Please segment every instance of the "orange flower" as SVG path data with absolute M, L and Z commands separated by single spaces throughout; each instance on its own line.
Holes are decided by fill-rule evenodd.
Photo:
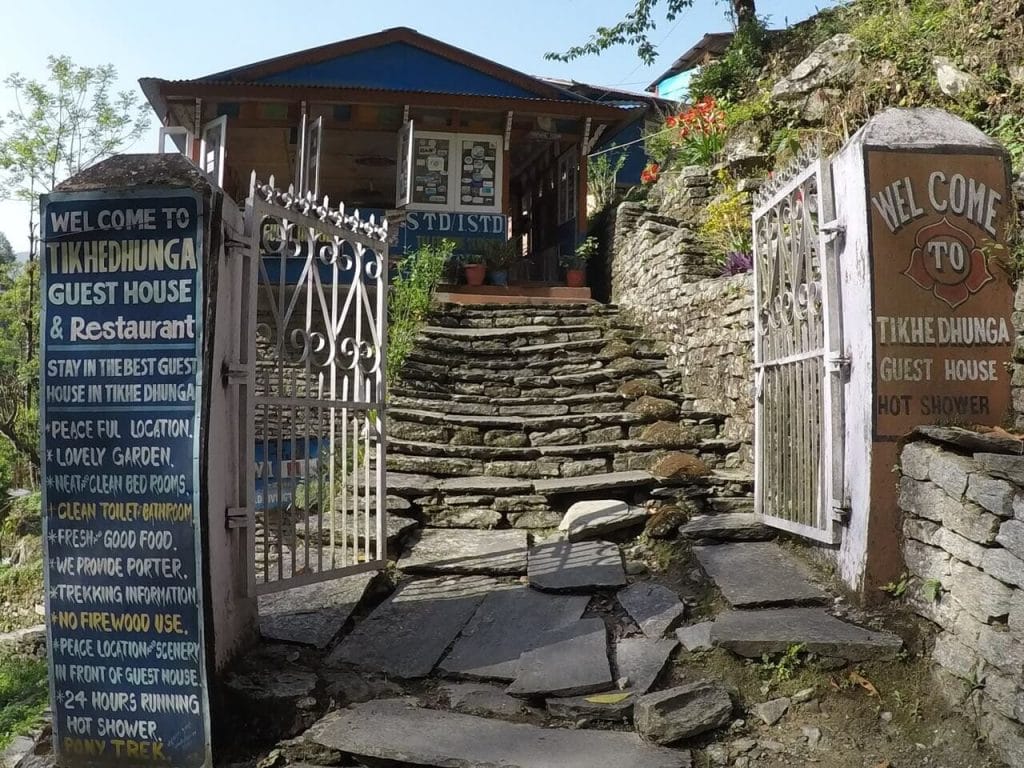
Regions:
M 642 172 L 641 175 L 641 182 L 644 184 L 651 184 L 657 181 L 660 174 L 660 168 L 659 164 L 651 162 Z
M 677 123 L 677 119 L 675 115 L 671 115 L 666 118 L 665 123 L 667 127 L 671 128 L 675 127 Z

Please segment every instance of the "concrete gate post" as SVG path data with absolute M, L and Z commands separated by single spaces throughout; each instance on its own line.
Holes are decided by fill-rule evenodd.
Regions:
M 164 764 L 188 768 L 211 765 L 211 712 L 217 712 L 218 672 L 257 636 L 256 599 L 247 595 L 247 530 L 226 526 L 227 510 L 236 507 L 244 449 L 237 437 L 238 415 L 245 405 L 225 374 L 243 342 L 237 332 L 242 297 L 241 258 L 230 247 L 242 240 L 242 222 L 237 206 L 180 155 L 128 155 L 111 158 L 73 177 L 41 200 L 42 345 L 40 397 L 43 457 L 43 505 L 48 642 L 55 748 L 60 766 Z
M 965 121 L 938 109 L 891 109 L 871 119 L 835 157 L 832 164 L 838 219 L 845 228 L 838 255 L 849 379 L 845 387 L 845 458 L 850 512 L 837 563 L 843 580 L 870 602 L 880 597 L 878 588 L 901 574 L 898 443 L 918 425 L 1004 425 L 1010 416 L 1013 293 L 1004 264 L 1009 263 L 1008 230 L 1015 215 L 1010 191 L 1007 154 L 1001 145 Z

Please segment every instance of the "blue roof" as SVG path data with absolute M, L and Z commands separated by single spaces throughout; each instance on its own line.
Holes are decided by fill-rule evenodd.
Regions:
M 538 94 L 524 89 L 509 81 L 484 73 L 451 59 L 403 42 L 394 42 L 339 56 L 316 63 L 310 63 L 247 81 L 258 83 L 278 85 L 304 85 L 375 88 L 400 91 L 453 93 L 516 98 L 536 98 Z M 566 93 L 568 99 L 574 98 Z

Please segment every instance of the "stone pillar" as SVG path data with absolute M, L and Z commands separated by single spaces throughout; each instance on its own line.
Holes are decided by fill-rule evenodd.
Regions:
M 837 562 L 842 578 L 869 602 L 879 597 L 878 587 L 897 577 L 902 568 L 896 474 L 898 444 L 916 426 L 926 424 L 1001 425 L 1010 418 L 1010 364 L 1013 342 L 1011 319 L 1013 296 L 1002 262 L 1008 257 L 1007 234 L 1014 211 L 1010 195 L 1007 154 L 1001 145 L 961 119 L 937 109 L 891 109 L 870 120 L 837 155 L 832 164 L 838 219 L 845 228 L 838 255 L 845 345 L 851 371 L 845 390 L 845 462 L 851 511 Z
M 41 263 L 43 279 L 41 399 L 48 640 L 56 752 L 61 766 L 155 762 L 186 767 L 209 766 L 212 760 L 211 713 L 217 710 L 218 671 L 257 637 L 256 599 L 247 595 L 245 530 L 227 528 L 227 509 L 236 506 L 243 447 L 237 438 L 239 402 L 223 371 L 236 354 L 242 282 L 226 244 L 241 239 L 241 219 L 236 205 L 180 155 L 134 155 L 111 158 L 77 175 L 41 199 Z

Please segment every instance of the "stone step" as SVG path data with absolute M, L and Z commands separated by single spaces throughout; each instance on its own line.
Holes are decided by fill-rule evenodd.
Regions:
M 750 512 L 723 512 L 717 514 L 697 516 L 679 528 L 679 534 L 683 537 L 699 541 L 736 542 L 765 541 L 774 538 L 776 532 L 764 524 L 760 516 Z M 714 508 L 714 501 L 709 499 L 709 503 Z
M 618 358 L 605 365 L 595 368 L 593 360 L 570 363 L 559 361 L 550 368 L 531 368 L 520 365 L 503 369 L 491 369 L 474 363 L 463 366 L 440 362 L 435 355 L 431 360 L 407 359 L 403 367 L 403 377 L 408 379 L 425 378 L 435 382 L 451 384 L 472 383 L 528 389 L 543 389 L 559 386 L 574 387 L 579 389 L 607 382 L 621 383 L 629 378 L 652 376 L 667 364 L 663 361 L 641 360 L 629 357 Z M 559 367 L 585 366 L 582 370 L 562 371 Z
M 783 653 L 795 646 L 802 645 L 805 651 L 828 657 L 857 661 L 895 658 L 903 646 L 901 639 L 895 635 L 865 629 L 833 617 L 822 608 L 805 607 L 768 610 L 727 611 L 716 619 L 710 629 L 711 643 L 748 658 L 760 658 L 765 654 Z
M 547 432 L 562 428 L 576 428 L 599 425 L 631 425 L 647 423 L 654 421 L 653 417 L 619 411 L 534 417 L 445 413 L 441 411 L 430 411 L 393 408 L 388 411 L 389 419 L 393 422 L 410 422 L 420 424 L 443 424 L 459 427 L 527 432 Z
M 481 766 L 501 766 L 505 768 L 688 768 L 692 765 L 690 752 L 650 745 L 634 733 L 593 730 L 548 728 L 416 707 L 404 699 L 379 699 L 330 713 L 306 733 L 305 740 L 348 755 L 405 764 L 443 768 L 477 768 Z
M 629 396 L 616 392 L 593 392 L 571 395 L 547 396 L 513 397 L 452 393 L 423 392 L 410 385 L 410 382 L 401 382 L 390 389 L 390 404 L 396 407 L 410 407 L 431 410 L 443 410 L 436 405 L 438 401 L 446 404 L 451 403 L 479 404 L 499 406 L 521 406 L 563 404 L 571 407 L 582 404 L 591 404 L 600 402 L 627 403 L 635 399 L 639 396 Z M 661 391 L 656 397 L 672 400 L 680 404 L 686 414 L 694 413 L 693 418 L 707 418 L 706 414 L 698 413 L 690 406 L 696 398 L 691 394 L 668 391 Z M 716 421 L 724 421 L 724 414 L 710 414 Z M 410 401 L 420 401 L 411 406 Z
M 589 370 L 602 370 L 605 366 L 603 360 L 597 357 L 599 350 L 591 350 L 589 354 L 577 353 L 538 353 L 534 355 L 519 355 L 514 351 L 496 350 L 487 357 L 481 356 L 454 355 L 424 346 L 419 346 L 406 357 L 405 363 L 412 370 L 424 370 L 439 375 L 441 367 L 450 374 L 467 373 L 474 377 L 479 371 L 488 371 L 496 377 L 516 371 L 522 375 L 527 372 L 533 375 L 549 375 L 585 372 Z M 437 363 L 441 356 L 445 361 L 443 366 Z
M 554 478 L 534 481 L 531 486 L 537 494 L 547 496 L 555 496 L 573 493 L 583 493 L 592 491 L 603 490 L 611 491 L 629 489 L 653 485 L 657 483 L 656 479 L 648 472 L 640 470 L 599 474 L 577 478 Z
M 524 447 L 511 447 L 451 444 L 395 439 L 389 440 L 389 456 L 443 457 L 476 460 L 485 462 L 502 460 L 517 461 L 531 461 L 543 458 L 569 460 L 585 457 L 601 457 L 612 458 L 619 454 L 670 450 L 691 447 L 686 441 L 677 445 L 638 440 L 621 440 L 591 443 L 575 442 L 568 444 L 544 445 Z M 581 432 L 577 439 L 582 440 L 586 435 Z
M 776 543 L 761 542 L 757 543 L 733 543 L 693 548 L 694 553 L 704 570 L 720 589 L 724 597 L 734 608 L 781 606 L 828 602 L 829 596 L 822 588 L 813 582 L 809 567 Z

